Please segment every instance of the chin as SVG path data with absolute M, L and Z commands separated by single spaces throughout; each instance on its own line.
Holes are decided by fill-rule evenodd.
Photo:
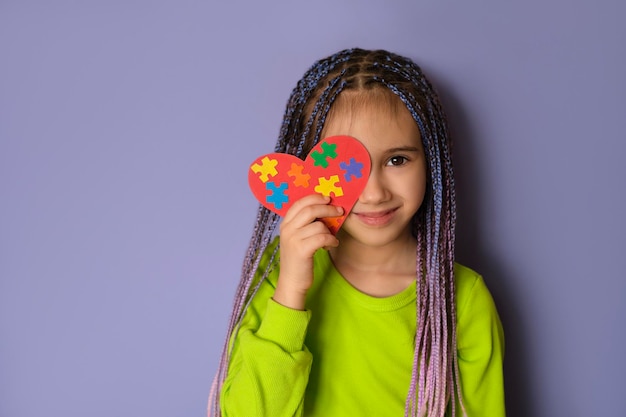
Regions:
M 342 228 L 338 237 L 340 241 L 351 240 L 365 246 L 372 247 L 383 247 L 398 241 L 403 241 L 408 237 L 412 237 L 411 233 L 406 231 L 390 230 L 382 230 L 385 228 L 359 228 L 359 231 L 349 227 Z

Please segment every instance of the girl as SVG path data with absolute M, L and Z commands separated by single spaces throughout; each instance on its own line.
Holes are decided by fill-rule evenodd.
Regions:
M 453 172 L 446 121 L 436 93 L 418 66 L 408 59 L 386 51 L 345 50 L 315 63 L 298 83 L 289 100 L 275 152 L 290 153 L 303 159 L 321 138 L 344 134 L 359 139 L 369 151 L 372 163 L 367 185 L 335 237 L 319 219 L 344 214 L 321 195 L 310 195 L 294 203 L 280 224 L 280 236 L 271 240 L 280 218 L 261 206 L 256 225 L 247 253 L 222 356 L 209 404 L 209 415 L 230 417 L 355 416 L 505 416 L 502 373 L 503 333 L 494 303 L 480 275 L 454 262 L 455 196 Z

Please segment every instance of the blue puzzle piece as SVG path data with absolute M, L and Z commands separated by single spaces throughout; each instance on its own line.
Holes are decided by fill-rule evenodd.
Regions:
M 266 189 L 271 191 L 273 193 L 266 197 L 266 202 L 273 204 L 277 210 L 281 210 L 284 203 L 287 203 L 289 199 L 285 193 L 288 184 L 285 182 L 279 183 L 281 184 L 277 186 L 275 182 L 266 182 Z
M 357 162 L 354 158 L 350 158 L 349 165 L 341 161 L 339 165 L 341 169 L 345 171 L 344 176 L 346 181 L 350 182 L 353 177 L 357 178 L 361 178 L 362 174 L 363 164 L 359 162 Z

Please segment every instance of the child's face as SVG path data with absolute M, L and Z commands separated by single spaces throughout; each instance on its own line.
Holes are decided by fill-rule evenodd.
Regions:
M 339 237 L 341 241 L 351 238 L 369 246 L 381 246 L 411 237 L 411 220 L 421 205 L 424 198 L 426 186 L 426 162 L 418 126 L 404 105 L 397 106 L 397 111 L 391 111 L 375 105 L 365 105 L 353 111 L 338 112 L 325 124 L 323 136 L 346 135 L 355 137 L 363 143 L 369 152 L 372 163 L 371 174 L 365 188 L 341 229 Z

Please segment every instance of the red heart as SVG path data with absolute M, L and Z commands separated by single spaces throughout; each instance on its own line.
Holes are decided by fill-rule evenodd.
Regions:
M 284 216 L 293 203 L 304 196 L 317 193 L 331 197 L 331 204 L 344 208 L 344 216 L 321 219 L 333 234 L 337 232 L 364 189 L 370 173 L 371 163 L 369 153 L 362 143 L 356 139 L 348 136 L 335 136 L 326 138 L 318 143 L 311 151 L 304 161 L 292 155 L 280 153 L 267 154 L 258 158 L 251 164 L 248 175 L 248 179 L 251 190 L 260 203 L 270 210 Z

